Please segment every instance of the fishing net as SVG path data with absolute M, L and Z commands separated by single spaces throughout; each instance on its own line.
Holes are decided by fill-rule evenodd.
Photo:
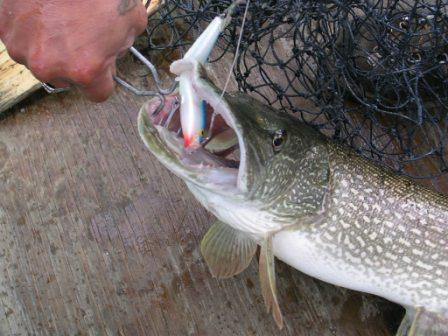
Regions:
M 315 127 L 330 138 L 348 144 L 365 156 L 389 166 L 399 172 L 421 178 L 439 176 L 448 170 L 447 151 L 448 71 L 448 1 L 414 0 L 353 0 L 330 1 L 300 0 L 281 1 L 251 1 L 234 70 L 234 74 L 240 90 L 250 93 L 261 100 L 287 112 L 294 113 L 303 121 Z M 180 1 L 168 0 L 163 8 L 149 20 L 147 50 L 150 59 L 163 58 L 167 63 L 180 57 L 208 23 L 231 4 L 232 0 Z M 225 55 L 235 55 L 245 7 L 243 3 L 236 12 L 232 22 L 219 42 L 219 54 L 210 61 L 219 63 Z M 424 174 L 417 168 L 424 164 Z

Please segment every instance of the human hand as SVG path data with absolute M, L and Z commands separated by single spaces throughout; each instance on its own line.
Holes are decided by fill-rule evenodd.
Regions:
M 31 1 L 21 0 L 0 0 L 0 38 L 5 45 L 12 59 L 28 67 L 38 80 L 59 87 L 77 86 L 92 101 L 103 101 L 109 97 L 114 87 L 113 76 L 116 70 L 116 59 L 125 53 L 133 43 L 135 38 L 145 29 L 147 22 L 146 10 L 140 0 L 35 0 Z

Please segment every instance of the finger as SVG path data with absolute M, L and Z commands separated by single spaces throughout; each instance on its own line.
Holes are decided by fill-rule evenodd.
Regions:
M 122 47 L 117 53 L 116 58 L 120 59 L 121 58 L 125 56 L 129 51 L 129 47 L 130 49 L 133 45 L 135 40 L 135 37 L 131 35 L 130 35 L 126 38 L 126 42 L 124 42 Z
M 28 59 L 28 53 L 30 42 L 38 38 L 37 34 L 35 30 L 30 29 L 34 22 L 34 16 L 28 16 L 32 6 L 27 7 L 28 12 L 19 11 L 18 6 L 14 1 L 9 1 L 3 5 L 3 11 L 0 17 L 2 29 L 1 36 L 3 42 L 7 49 L 9 56 L 16 62 L 24 65 L 28 67 L 27 61 Z M 25 17 L 27 22 L 23 23 L 23 22 Z
M 42 82 L 61 85 L 65 87 L 68 85 L 61 82 L 68 82 L 61 78 L 61 74 L 66 66 L 62 62 L 60 53 L 55 50 L 48 49 L 41 45 L 43 44 L 38 44 L 33 47 L 29 49 L 26 59 L 27 59 L 27 66 L 34 76 Z
M 26 58 L 24 54 L 21 50 L 20 48 L 13 44 L 5 44 L 7 48 L 7 51 L 10 58 L 17 63 L 24 65 L 26 65 Z
M 122 58 L 128 53 L 129 49 L 125 49 L 125 50 L 120 51 L 117 56 L 118 59 L 121 59 Z
M 112 64 L 103 72 L 97 77 L 95 79 L 92 83 L 86 86 L 79 87 L 82 93 L 90 100 L 96 102 L 102 102 L 108 99 L 113 92 L 115 85 L 113 78 L 114 73 L 115 75 L 115 64 Z
M 62 88 L 67 89 L 71 87 L 72 85 L 69 81 L 62 79 L 55 79 L 48 82 L 46 82 L 55 88 Z
M 7 50 L 9 56 L 14 62 L 27 66 L 26 57 L 26 46 L 23 41 L 13 38 L 15 37 L 14 33 L 15 29 L 11 28 L 5 36 L 2 36 L 2 40 Z
M 142 4 L 140 4 L 137 8 L 136 14 L 137 16 L 135 23 L 136 32 L 135 36 L 137 36 L 144 32 L 147 26 L 148 20 L 146 9 L 146 7 Z

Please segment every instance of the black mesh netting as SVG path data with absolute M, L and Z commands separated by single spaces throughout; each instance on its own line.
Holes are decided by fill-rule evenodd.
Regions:
M 442 174 L 448 170 L 446 144 L 448 101 L 448 1 L 414 0 L 317 1 L 313 0 L 279 1 L 256 1 L 252 0 L 234 73 L 240 89 L 286 111 L 293 112 L 306 122 L 312 124 L 328 136 L 347 143 L 364 155 L 387 164 L 398 171 L 423 178 L 415 167 L 424 163 L 427 177 Z M 149 57 L 154 59 L 161 55 L 166 61 L 179 58 L 207 23 L 231 4 L 231 0 L 182 1 L 168 0 L 165 6 L 151 19 L 148 27 L 149 43 Z M 242 4 L 220 42 L 220 55 L 211 61 L 218 63 L 225 54 L 233 55 L 236 49 L 245 5 Z

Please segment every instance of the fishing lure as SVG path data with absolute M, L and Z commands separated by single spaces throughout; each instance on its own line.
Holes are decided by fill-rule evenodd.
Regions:
M 222 32 L 230 21 L 230 16 L 228 11 L 227 14 L 216 17 L 199 37 L 181 60 L 174 62 L 171 66 L 171 72 L 178 75 L 177 81 L 179 82 L 179 91 L 181 99 L 180 106 L 180 114 L 182 130 L 184 141 L 184 148 L 190 152 L 200 147 L 204 139 L 206 123 L 206 102 L 198 97 L 194 87 L 192 78 L 195 74 L 190 71 L 185 71 L 184 64 L 198 63 L 204 65 L 207 61 L 213 48 Z

